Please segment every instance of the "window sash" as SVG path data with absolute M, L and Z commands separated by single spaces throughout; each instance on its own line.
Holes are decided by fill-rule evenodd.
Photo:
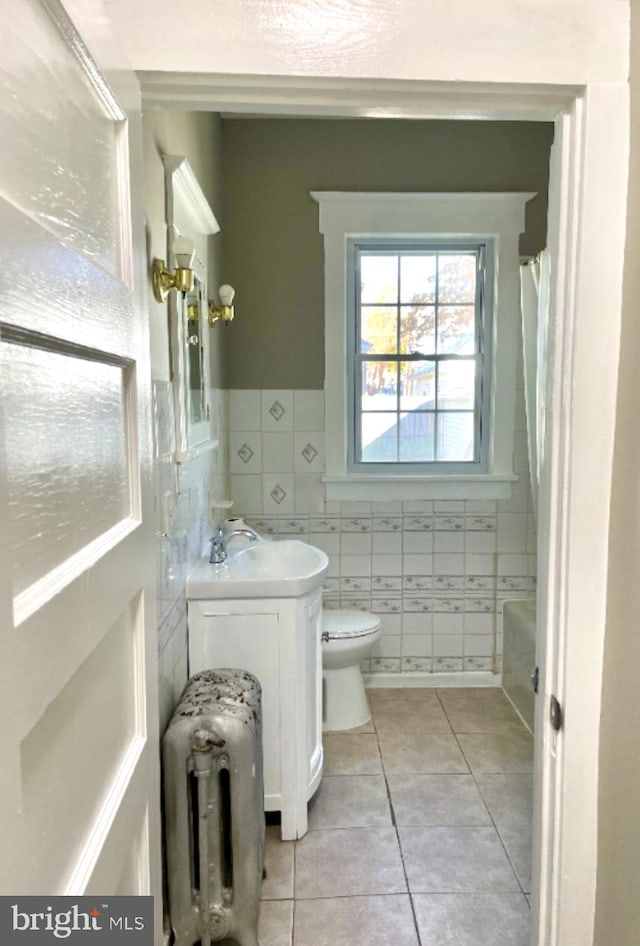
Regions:
M 348 456 L 350 469 L 386 473 L 400 470 L 406 474 L 433 471 L 442 473 L 469 472 L 486 468 L 486 435 L 488 360 L 485 350 L 487 319 L 484 309 L 485 250 L 484 243 L 439 243 L 431 240 L 422 244 L 406 244 L 388 240 L 372 243 L 359 243 L 354 240 L 349 255 L 351 280 L 351 311 L 349 335 L 349 413 L 351 418 Z M 402 310 L 412 304 L 402 300 L 401 273 L 402 257 L 411 256 L 436 256 L 434 301 L 425 304 L 434 306 L 434 347 L 439 347 L 438 318 L 440 308 L 471 303 L 449 303 L 440 301 L 439 282 L 439 258 L 444 255 L 468 255 L 475 256 L 474 342 L 476 351 L 460 354 L 451 352 L 401 353 Z M 396 353 L 362 353 L 362 310 L 377 308 L 375 303 L 361 303 L 361 259 L 362 255 L 371 256 L 376 255 L 397 257 L 396 301 L 377 306 L 395 313 L 396 327 Z M 395 414 L 396 460 L 374 461 L 362 459 L 362 424 L 364 415 L 379 413 L 363 411 L 361 401 L 365 364 L 377 362 L 396 363 L 396 389 L 395 408 L 379 412 Z M 468 410 L 438 407 L 439 381 L 439 365 L 463 361 L 475 363 L 474 406 Z M 437 459 L 438 433 L 444 417 L 462 413 L 473 414 L 473 432 L 474 456 L 468 460 Z M 435 366 L 434 407 L 421 410 L 401 409 L 402 390 L 400 381 L 402 364 L 431 363 Z M 432 415 L 434 424 L 432 442 L 433 459 L 417 460 L 401 459 L 401 440 L 400 417 Z

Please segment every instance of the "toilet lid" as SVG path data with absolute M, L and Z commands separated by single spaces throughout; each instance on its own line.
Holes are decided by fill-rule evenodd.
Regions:
M 381 623 L 379 618 L 372 613 L 349 609 L 339 609 L 335 610 L 324 610 L 323 615 L 323 634 L 330 639 L 340 639 L 364 636 L 377 630 Z

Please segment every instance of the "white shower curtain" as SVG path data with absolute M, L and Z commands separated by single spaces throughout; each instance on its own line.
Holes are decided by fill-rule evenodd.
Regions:
M 547 329 L 549 301 L 550 267 L 549 252 L 545 249 L 536 257 L 521 266 L 521 300 L 525 401 L 530 475 L 534 512 L 537 516 L 539 473 L 543 457 L 545 408 L 544 401 Z

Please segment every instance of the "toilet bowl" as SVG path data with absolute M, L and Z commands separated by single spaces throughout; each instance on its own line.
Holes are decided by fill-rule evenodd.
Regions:
M 361 725 L 368 721 L 371 715 L 360 670 L 360 661 L 369 654 L 381 635 L 381 622 L 377 616 L 368 612 L 349 609 L 323 610 L 322 627 L 323 701 L 323 731 L 337 731 L 351 729 Z

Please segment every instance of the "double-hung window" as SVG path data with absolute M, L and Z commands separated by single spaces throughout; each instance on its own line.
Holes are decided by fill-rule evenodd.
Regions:
M 490 311 L 486 308 L 485 273 L 488 253 L 485 243 L 368 241 L 350 240 L 347 263 L 351 271 L 349 314 L 349 469 L 383 474 L 392 468 L 404 474 L 470 472 L 485 470 L 488 421 L 489 353 L 484 338 L 490 338 Z
M 325 272 L 325 401 L 327 462 L 325 480 L 328 500 L 509 499 L 514 480 L 513 462 L 516 374 L 520 333 L 519 276 L 519 235 L 524 229 L 525 204 L 535 195 L 519 193 L 405 193 L 312 192 L 319 206 L 319 226 L 324 238 Z

